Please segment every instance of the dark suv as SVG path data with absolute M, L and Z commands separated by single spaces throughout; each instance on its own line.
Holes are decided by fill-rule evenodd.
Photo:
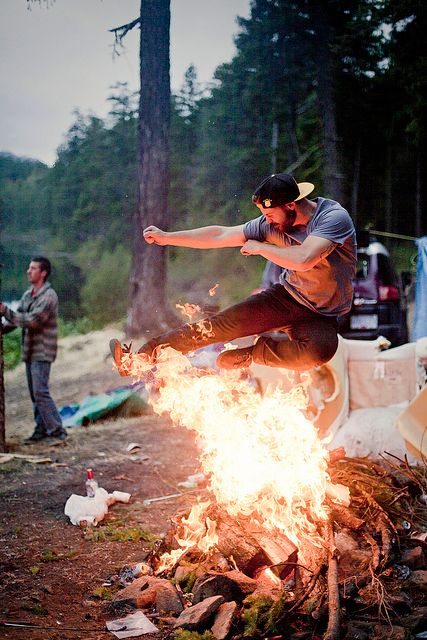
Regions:
M 392 265 L 389 253 L 386 247 L 373 236 L 364 232 L 358 232 L 357 236 L 358 242 L 356 277 L 354 283 L 354 297 L 351 312 L 340 320 L 339 331 L 344 338 L 372 340 L 381 335 L 389 339 L 394 346 L 408 342 L 406 298 L 403 289 L 403 283 L 397 275 Z

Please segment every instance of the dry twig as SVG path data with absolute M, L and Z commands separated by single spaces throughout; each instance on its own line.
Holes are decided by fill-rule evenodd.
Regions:
M 325 634 L 323 640 L 339 640 L 340 634 L 340 601 L 338 583 L 338 564 L 337 551 L 334 542 L 334 537 L 333 526 L 330 522 L 327 526 L 327 537 L 329 544 L 329 559 L 327 579 L 328 585 L 328 606 L 329 616 L 327 629 Z

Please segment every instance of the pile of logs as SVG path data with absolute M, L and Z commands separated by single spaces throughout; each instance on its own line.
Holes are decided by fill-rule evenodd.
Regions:
M 215 521 L 218 543 L 211 553 L 203 554 L 197 548 L 189 549 L 167 573 L 155 574 L 162 553 L 175 547 L 180 524 L 179 517 L 159 548 L 148 553 L 137 577 L 128 568 L 115 578 L 124 588 L 118 591 L 111 605 L 115 613 L 124 613 L 135 608 L 141 609 L 158 624 L 160 637 L 197 638 L 197 632 L 206 639 L 269 638 L 302 640 L 315 637 L 329 640 L 374 639 L 391 638 L 395 640 L 427 637 L 427 610 L 425 595 L 427 587 L 427 471 L 425 466 L 411 467 L 404 461 L 389 456 L 378 461 L 348 458 L 342 453 L 330 456 L 329 473 L 332 481 L 350 487 L 351 503 L 348 508 L 329 504 L 330 517 L 327 523 L 319 523 L 319 538 L 323 544 L 313 546 L 309 562 L 302 565 L 295 545 L 282 534 L 269 537 L 263 529 L 244 517 L 231 517 L 217 506 L 211 506 L 206 516 Z

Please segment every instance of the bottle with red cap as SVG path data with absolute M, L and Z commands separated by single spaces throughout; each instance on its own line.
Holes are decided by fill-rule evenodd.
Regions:
M 94 498 L 99 485 L 98 485 L 97 481 L 93 478 L 93 473 L 92 469 L 88 469 L 87 472 L 87 479 L 85 483 L 87 497 L 92 498 Z

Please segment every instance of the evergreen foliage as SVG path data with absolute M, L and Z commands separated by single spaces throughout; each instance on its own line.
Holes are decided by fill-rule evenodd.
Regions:
M 186 73 L 182 90 L 171 99 L 171 184 L 169 200 L 171 227 L 180 228 L 217 223 L 230 225 L 239 224 L 257 215 L 249 198 L 257 182 L 274 169 L 291 172 L 299 179 L 316 183 L 316 195 L 336 195 L 327 193 L 326 166 L 331 147 L 324 135 L 326 120 L 335 116 L 338 140 L 332 142 L 339 151 L 343 201 L 360 227 L 366 225 L 414 236 L 426 233 L 423 211 L 426 175 L 424 141 L 426 129 L 426 10 L 422 0 L 324 0 L 320 22 L 315 0 L 252 0 L 250 17 L 240 20 L 233 60 L 217 68 L 211 85 L 202 88 L 192 65 Z M 26 285 L 25 272 L 30 255 L 46 253 L 53 261 L 52 281 L 60 297 L 61 313 L 66 320 L 87 316 L 94 322 L 101 323 L 123 317 L 127 304 L 129 271 L 137 186 L 137 97 L 123 84 L 117 84 L 110 93 L 111 112 L 106 120 L 77 112 L 52 168 L 36 161 L 0 153 L 1 224 L 4 300 L 20 297 Z M 219 306 L 248 294 L 258 283 L 263 266 L 262 259 L 244 260 L 236 250 L 201 252 L 169 248 L 168 281 L 171 302 L 204 299 L 209 288 L 219 281 L 218 302 Z M 319 71 L 319 38 L 326 40 L 333 104 L 326 108 Z M 273 131 L 277 131 L 277 149 L 272 149 Z

